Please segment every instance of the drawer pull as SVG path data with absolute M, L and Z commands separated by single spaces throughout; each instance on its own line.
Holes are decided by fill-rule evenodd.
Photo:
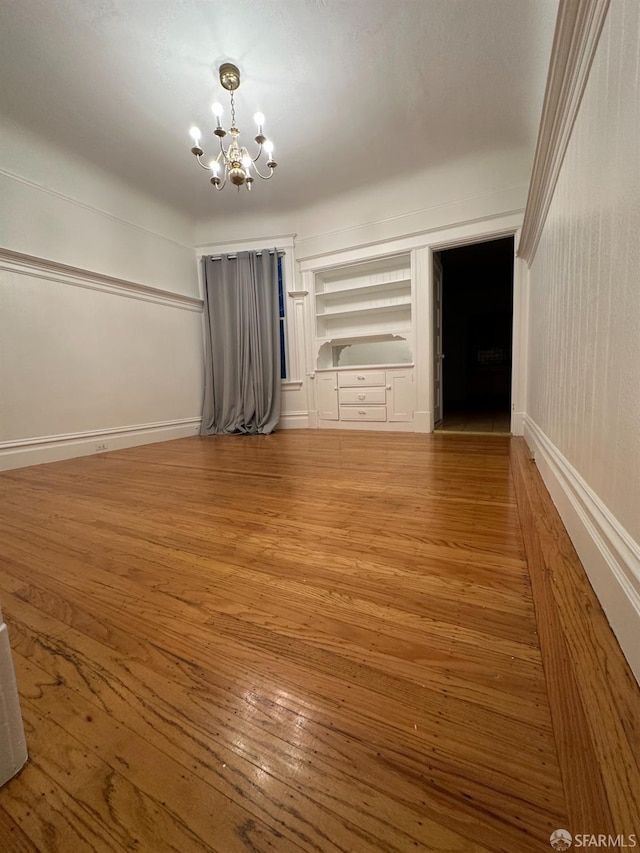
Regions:
M 359 394 L 358 395 L 358 399 L 361 400 L 365 400 L 366 398 L 366 394 L 361 393 Z

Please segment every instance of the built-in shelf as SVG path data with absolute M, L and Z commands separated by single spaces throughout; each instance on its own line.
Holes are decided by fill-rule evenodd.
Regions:
M 335 299 L 341 299 L 353 295 L 364 296 L 375 293 L 382 290 L 386 290 L 392 292 L 396 290 L 410 289 L 411 279 L 407 277 L 403 277 L 395 280 L 387 281 L 364 285 L 359 284 L 354 286 L 345 286 L 338 289 L 319 289 L 316 293 L 317 299 L 327 301 Z
M 415 366 L 413 362 L 409 363 L 386 363 L 372 364 L 350 365 L 342 367 L 336 366 L 317 368 L 315 373 L 337 372 L 357 370 L 361 370 L 405 368 L 412 368 Z
M 373 260 L 332 269 L 316 274 L 314 284 L 314 306 L 316 357 L 316 367 L 321 368 L 340 365 L 348 366 L 349 360 L 384 362 L 385 358 L 394 363 L 412 359 L 412 288 L 410 255 L 406 254 Z
M 404 328 L 397 328 L 392 331 L 384 330 L 379 333 L 365 330 L 361 332 L 339 334 L 320 337 L 316 338 L 316 345 L 322 345 L 328 343 L 335 345 L 343 345 L 355 342 L 377 342 L 390 341 L 396 339 L 406 339 L 411 329 L 409 324 Z
M 410 311 L 411 303 L 410 299 L 405 301 L 386 305 L 376 306 L 364 306 L 357 309 L 339 310 L 335 310 L 320 312 L 316 314 L 317 317 L 327 319 L 335 317 L 340 317 L 359 316 L 363 314 L 384 313 L 395 312 L 399 310 Z

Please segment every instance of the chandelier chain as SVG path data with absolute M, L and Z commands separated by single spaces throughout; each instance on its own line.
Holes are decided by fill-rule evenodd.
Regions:
M 234 93 L 232 90 L 230 93 L 231 109 L 232 123 L 232 127 L 236 126 L 235 114 L 235 110 Z

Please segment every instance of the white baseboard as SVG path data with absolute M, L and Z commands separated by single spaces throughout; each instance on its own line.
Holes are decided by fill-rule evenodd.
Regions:
M 525 413 L 524 418 L 524 435 L 526 443 L 535 454 L 535 462 L 557 508 L 610 624 L 636 678 L 640 682 L 640 554 L 640 548 L 609 510 L 535 422 Z
M 177 420 L 135 425 L 117 428 L 56 435 L 4 442 L 0 442 L 0 471 L 58 461 L 71 458 L 146 444 L 194 436 L 199 434 L 201 418 L 187 418 Z
M 434 416 L 432 411 L 415 411 L 413 420 L 414 426 L 414 431 L 418 433 L 431 433 L 434 429 Z
M 305 411 L 301 411 L 297 412 L 288 412 L 282 415 L 281 415 L 277 428 L 280 429 L 305 429 L 309 428 L 309 413 Z
M 510 429 L 512 434 L 518 436 L 522 436 L 524 433 L 524 424 L 525 412 L 517 412 L 513 411 L 511 418 L 511 425 Z

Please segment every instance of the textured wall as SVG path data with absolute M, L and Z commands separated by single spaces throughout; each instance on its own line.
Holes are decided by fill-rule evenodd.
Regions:
M 593 66 L 530 276 L 530 315 L 528 413 L 576 469 L 636 541 L 640 541 L 640 4 L 635 0 L 612 0 Z

